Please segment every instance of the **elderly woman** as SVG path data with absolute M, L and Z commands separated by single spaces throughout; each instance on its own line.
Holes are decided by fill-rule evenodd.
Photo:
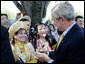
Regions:
M 34 49 L 31 43 L 28 43 L 27 34 L 27 27 L 26 23 L 20 22 L 15 22 L 9 29 L 10 39 L 14 40 L 12 41 L 11 42 L 12 49 L 16 62 L 25 63 L 36 63 L 37 62 Z

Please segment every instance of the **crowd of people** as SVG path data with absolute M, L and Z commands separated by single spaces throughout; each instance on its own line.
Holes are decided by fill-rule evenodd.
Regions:
M 48 23 L 36 23 L 34 27 L 31 28 L 31 21 L 32 23 L 30 16 L 26 14 L 25 14 L 22 18 L 20 13 L 17 14 L 15 19 L 8 22 L 8 18 L 7 14 L 1 14 L 1 34 L 2 32 L 1 38 L 2 42 L 1 40 L 1 62 L 4 63 L 45 63 L 43 62 L 48 63 L 82 63 L 80 64 L 84 63 L 84 20 L 82 16 L 79 16 L 75 17 L 75 14 L 73 6 L 68 2 L 62 2 L 56 5 L 52 8 L 51 13 L 54 24 Z M 7 36 L 5 35 L 6 33 L 7 35 Z M 10 52 L 7 52 L 8 51 Z

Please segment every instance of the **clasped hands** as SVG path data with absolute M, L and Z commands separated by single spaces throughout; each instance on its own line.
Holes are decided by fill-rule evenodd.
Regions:
M 36 53 L 35 51 L 37 58 L 38 56 L 38 60 L 41 62 L 48 62 L 50 60 L 50 56 L 49 58 L 48 55 L 45 53 L 47 52 L 45 48 L 41 49 L 36 49 Z

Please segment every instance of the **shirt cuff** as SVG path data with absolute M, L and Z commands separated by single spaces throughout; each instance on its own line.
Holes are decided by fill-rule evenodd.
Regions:
M 49 57 L 49 52 L 48 51 L 46 52 Z
M 49 62 L 47 63 L 51 63 L 55 60 L 51 59 L 47 61 Z

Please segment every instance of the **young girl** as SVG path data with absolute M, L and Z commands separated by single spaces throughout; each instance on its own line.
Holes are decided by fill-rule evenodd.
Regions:
M 14 39 L 13 40 L 11 43 L 12 49 L 14 56 L 16 62 L 23 63 L 36 63 L 37 62 L 36 59 L 35 52 L 33 47 L 32 44 L 28 42 L 27 35 L 27 27 L 26 23 L 20 22 L 15 22 L 9 29 L 9 31 L 10 39 Z
M 36 25 L 35 30 L 38 32 L 36 32 L 38 36 L 37 43 L 37 48 L 39 49 L 43 49 L 43 48 L 47 51 L 51 51 L 52 50 L 50 46 L 49 47 L 49 42 L 45 39 L 47 32 L 46 33 L 46 28 L 45 24 L 41 23 L 40 23 Z

